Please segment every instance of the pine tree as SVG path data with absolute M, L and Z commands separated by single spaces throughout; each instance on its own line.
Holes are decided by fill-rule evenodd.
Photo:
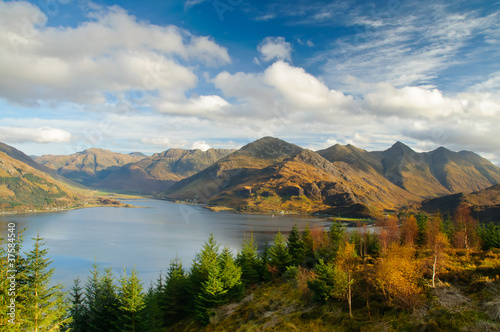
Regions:
M 225 295 L 228 290 L 224 288 L 224 284 L 220 277 L 220 270 L 217 264 L 212 266 L 208 267 L 208 273 L 207 280 L 203 281 L 199 292 L 196 299 L 196 317 L 204 324 L 208 324 L 210 318 L 214 313 L 213 309 L 224 302 Z
M 126 332 L 130 331 L 132 332 L 139 331 L 140 321 L 140 315 L 141 311 L 144 307 L 144 300 L 143 287 L 137 273 L 137 271 L 134 267 L 128 277 L 124 268 L 124 274 L 120 279 L 120 285 L 118 291 L 119 313 L 119 321 L 120 331 Z
M 332 262 L 326 263 L 320 258 L 314 269 L 314 273 L 315 277 L 311 279 L 307 282 L 308 286 L 314 293 L 314 298 L 319 301 L 326 302 L 332 299 L 343 299 L 348 286 L 348 275 L 340 269 Z
M 80 284 L 80 278 L 74 279 L 74 284 L 70 292 L 71 300 L 72 305 L 69 311 L 72 321 L 69 325 L 69 328 L 73 331 L 77 332 L 82 331 L 86 331 L 87 308 L 85 304 L 83 290 Z
M 160 275 L 157 285 L 151 284 L 149 287 L 144 297 L 144 308 L 141 317 L 141 330 L 147 331 L 150 330 L 156 331 L 163 327 L 164 323 L 163 315 L 163 311 L 160 304 L 161 294 L 161 290 L 163 286 L 162 281 L 162 275 Z
M 237 266 L 231 253 L 226 246 L 219 255 L 218 248 L 219 246 L 211 233 L 207 242 L 205 243 L 201 252 L 197 254 L 190 272 L 189 279 L 189 283 L 191 294 L 194 295 L 195 313 L 199 320 L 206 324 L 213 313 L 213 309 L 219 305 L 235 298 L 239 297 L 243 290 L 243 285 L 241 281 L 241 268 Z M 193 290 L 197 290 L 194 294 Z
M 269 259 L 269 252 L 270 246 L 266 243 L 265 243 L 262 254 L 261 254 L 259 262 L 259 275 L 261 280 L 264 281 L 268 281 L 271 279 L 271 275 L 269 269 L 270 260 Z
M 291 263 L 297 266 L 304 262 L 305 255 L 304 248 L 304 244 L 302 240 L 298 229 L 296 223 L 292 229 L 287 239 L 287 243 L 288 251 L 291 257 Z
M 228 247 L 224 247 L 224 248 L 219 256 L 219 269 L 220 279 L 222 280 L 224 289 L 226 291 L 225 296 L 225 301 L 227 301 L 240 298 L 244 290 L 244 286 L 241 280 L 242 272 L 240 267 L 236 263 L 231 252 Z
M 160 307 L 163 312 L 164 321 L 167 326 L 172 324 L 180 320 L 186 316 L 188 311 L 188 302 L 189 296 L 187 286 L 188 280 L 180 259 L 177 258 L 171 261 L 166 277 L 165 283 L 161 286 L 159 303 Z
M 418 233 L 416 241 L 416 244 L 422 246 L 425 244 L 426 240 L 427 230 L 427 226 L 428 218 L 426 214 L 421 212 L 421 213 L 417 214 L 416 217 L 417 224 L 418 228 Z
M 277 268 L 280 275 L 284 273 L 287 267 L 291 265 L 292 259 L 291 255 L 290 255 L 288 250 L 286 241 L 283 235 L 279 231 L 274 238 L 273 244 L 269 250 L 269 264 L 273 267 Z
M 500 248 L 500 226 L 490 222 L 489 224 L 480 226 L 478 230 L 478 233 L 481 239 L 482 245 L 482 250 L 489 250 L 493 248 Z
M 28 330 L 35 331 L 58 330 L 63 324 L 67 322 L 67 305 L 64 301 L 64 296 L 62 292 L 63 285 L 49 286 L 51 278 L 54 272 L 54 268 L 50 268 L 51 260 L 45 256 L 48 254 L 48 249 L 43 249 L 44 243 L 42 238 L 38 235 L 33 240 L 35 241 L 32 249 L 26 255 L 27 267 L 26 272 L 27 284 L 29 291 L 26 295 L 25 310 L 25 318 L 23 322 L 23 327 Z
M 310 230 L 309 225 L 307 225 L 304 231 L 301 235 L 301 239 L 303 244 L 304 252 L 304 258 L 306 266 L 310 268 L 312 267 L 315 261 L 314 252 L 314 242 L 311 231 Z
M 241 279 L 244 285 L 247 286 L 256 283 L 260 280 L 259 271 L 260 261 L 257 252 L 257 247 L 252 232 L 250 239 L 244 238 L 241 251 L 237 253 L 236 263 L 240 266 L 242 273 Z
M 344 237 L 345 232 L 345 228 L 340 222 L 340 220 L 334 220 L 330 226 L 328 234 L 330 239 L 332 248 L 335 253 L 337 252 L 341 244 Z
M 105 332 L 120 331 L 117 327 L 118 311 L 118 298 L 116 292 L 116 287 L 114 283 L 114 277 L 112 273 L 111 267 L 105 269 L 102 275 L 97 262 L 92 265 L 94 269 L 89 277 L 86 287 L 86 297 L 88 310 L 87 329 L 89 331 L 98 332 L 100 331 Z
M 208 280 L 209 268 L 217 264 L 217 260 L 219 245 L 214 238 L 213 234 L 210 234 L 208 241 L 204 243 L 201 252 L 196 254 L 188 277 L 188 287 L 190 295 L 192 299 L 191 303 L 195 303 L 194 302 L 201 289 L 203 283 Z

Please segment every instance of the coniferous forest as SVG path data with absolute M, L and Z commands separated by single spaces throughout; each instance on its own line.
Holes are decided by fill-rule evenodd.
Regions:
M 1 249 L 2 296 L 1 331 L 274 331 L 500 331 L 500 226 L 493 224 L 484 225 L 473 219 L 466 207 L 449 216 L 402 213 L 396 216 L 380 216 L 376 223 L 377 229 L 371 232 L 363 222 L 350 233 L 338 220 L 333 220 L 329 229 L 315 228 L 301 231 L 295 226 L 286 237 L 278 232 L 270 244 L 258 249 L 252 234 L 246 234 L 240 250 L 235 255 L 210 235 L 187 269 L 179 259 L 173 260 L 165 273 L 149 286 L 143 284 L 136 270 L 124 271 L 116 277 L 110 267 L 102 268 L 95 262 L 86 281 L 76 278 L 69 292 L 62 292 L 63 285 L 52 286 L 51 278 L 54 272 L 43 239 L 37 236 L 31 248 L 23 248 L 22 233 L 15 242 L 17 256 L 15 280 L 15 318 L 7 309 L 11 300 L 12 282 L 8 258 L 8 240 L 3 239 Z

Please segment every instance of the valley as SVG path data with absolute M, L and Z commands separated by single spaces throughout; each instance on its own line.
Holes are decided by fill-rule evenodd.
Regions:
M 368 151 L 349 145 L 335 145 L 319 151 L 312 151 L 273 137 L 264 137 L 235 150 L 226 149 L 188 150 L 174 148 L 147 156 L 139 152 L 125 154 L 94 148 L 70 155 L 44 155 L 33 159 L 5 143 L 1 147 L 2 172 L 0 194 L 3 209 L 12 210 L 14 206 L 37 206 L 46 209 L 88 203 L 89 194 L 98 190 L 126 194 L 143 195 L 162 199 L 203 204 L 216 210 L 227 209 L 245 213 L 299 213 L 364 218 L 371 218 L 389 212 L 416 211 L 452 213 L 459 204 L 466 204 L 472 208 L 474 216 L 492 221 L 500 220 L 499 198 L 500 168 L 479 155 L 469 151 L 453 152 L 443 147 L 427 152 L 416 152 L 400 141 L 383 151 Z

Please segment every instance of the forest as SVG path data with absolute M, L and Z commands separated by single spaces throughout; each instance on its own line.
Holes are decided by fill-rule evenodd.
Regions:
M 3 239 L 0 248 L 2 279 L 0 325 L 2 331 L 269 331 L 370 331 L 375 330 L 398 331 L 500 331 L 500 226 L 496 224 L 482 224 L 472 218 L 468 207 L 462 206 L 452 215 L 427 216 L 423 213 L 405 213 L 378 216 L 375 230 L 370 230 L 365 223 L 359 223 L 354 231 L 349 231 L 337 220 L 333 219 L 329 229 L 315 228 L 301 231 L 295 226 L 287 236 L 277 232 L 272 243 L 258 249 L 252 234 L 246 234 L 240 249 L 235 255 L 210 235 L 187 269 L 179 259 L 172 260 L 165 274 L 160 275 L 155 283 L 145 287 L 135 269 L 125 271 L 117 278 L 110 267 L 102 268 L 95 262 L 85 283 L 76 278 L 69 292 L 63 292 L 63 285 L 52 286 L 51 279 L 54 273 L 44 240 L 37 236 L 32 247 L 25 252 L 21 233 L 15 241 L 16 262 L 15 295 L 12 294 L 8 251 L 10 239 Z M 8 308 L 13 297 L 15 304 L 15 319 Z

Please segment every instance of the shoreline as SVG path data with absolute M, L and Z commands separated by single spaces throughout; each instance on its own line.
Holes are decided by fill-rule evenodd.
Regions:
M 352 226 L 355 221 L 370 225 L 374 223 L 374 219 L 362 218 L 346 217 L 331 215 L 324 215 L 296 212 L 259 212 L 255 211 L 251 212 L 245 212 L 237 211 L 236 209 L 224 206 L 212 206 L 200 203 L 192 203 L 183 201 L 133 195 L 129 196 L 117 194 L 115 195 L 98 197 L 97 200 L 101 199 L 112 199 L 108 204 L 100 204 L 94 203 L 84 204 L 67 208 L 59 208 L 18 211 L 0 211 L 0 216 L 9 216 L 25 214 L 46 213 L 54 213 L 74 210 L 87 208 L 104 207 L 129 208 L 150 208 L 146 207 L 123 203 L 118 199 L 125 200 L 155 200 L 169 202 L 168 203 L 198 206 L 209 211 L 217 213 L 222 212 L 226 212 L 245 215 L 252 215 L 295 216 L 317 218 L 333 221 L 335 219 Z M 115 202 L 119 202 L 119 204 L 113 203 Z

